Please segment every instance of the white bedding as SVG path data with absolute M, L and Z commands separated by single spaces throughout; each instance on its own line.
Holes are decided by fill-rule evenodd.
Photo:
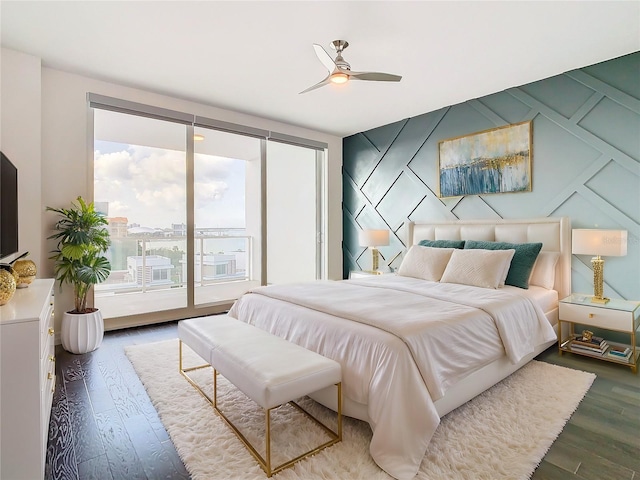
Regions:
M 352 401 L 366 405 L 373 433 L 370 452 L 377 464 L 391 475 L 399 479 L 412 478 L 416 473 L 439 421 L 433 402 L 442 397 L 450 386 L 485 365 L 505 355 L 515 363 L 539 344 L 555 339 L 555 334 L 542 309 L 525 295 L 506 289 L 495 290 L 463 285 L 433 282 L 407 277 L 386 275 L 342 282 L 320 282 L 259 288 L 243 296 L 234 304 L 229 314 L 340 362 L 342 369 L 344 395 Z
M 534 302 L 546 313 L 558 308 L 559 295 L 557 291 L 529 284 L 529 289 L 523 289 L 507 285 L 501 288 L 507 291 L 510 291 L 528 297 Z

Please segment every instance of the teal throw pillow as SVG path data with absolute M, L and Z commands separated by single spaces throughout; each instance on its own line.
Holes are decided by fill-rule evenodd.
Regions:
M 542 243 L 528 243 L 518 244 L 503 242 L 495 242 L 467 240 L 464 245 L 464 249 L 506 250 L 514 248 L 515 252 L 504 284 L 526 289 L 529 289 L 529 278 L 535 262 L 542 247 Z
M 452 248 L 463 249 L 465 244 L 465 240 L 420 240 L 419 245 L 427 247 L 442 248 Z

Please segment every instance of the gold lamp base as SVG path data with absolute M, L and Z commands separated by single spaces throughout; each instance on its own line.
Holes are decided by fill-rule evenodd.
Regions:
M 374 275 L 380 275 L 384 272 L 379 271 L 379 253 L 378 249 L 374 247 L 370 247 L 372 254 L 372 266 L 371 270 L 365 270 L 366 273 Z
M 374 272 L 378 270 L 379 266 L 379 252 L 377 248 L 373 247 L 371 248 L 372 254 L 372 271 Z
M 378 249 L 374 247 L 370 247 L 372 254 L 372 266 L 371 270 L 364 270 L 366 273 L 376 275 L 380 275 L 384 272 L 379 271 L 379 253 Z
M 594 295 L 591 300 L 592 303 L 605 304 L 611 299 L 603 297 L 603 279 L 604 265 L 604 261 L 599 255 L 591 259 L 593 269 L 594 277 Z

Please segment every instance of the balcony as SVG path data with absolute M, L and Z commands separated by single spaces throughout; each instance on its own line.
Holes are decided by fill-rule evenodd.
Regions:
M 112 271 L 108 279 L 95 287 L 95 305 L 102 310 L 105 320 L 168 310 L 187 309 L 187 280 L 186 237 L 173 235 L 160 237 L 139 237 L 129 236 L 112 238 L 112 245 L 108 253 L 112 266 Z M 194 307 L 202 307 L 230 303 L 250 289 L 259 286 L 260 282 L 252 277 L 252 237 L 244 235 L 209 235 L 195 236 L 194 275 Z

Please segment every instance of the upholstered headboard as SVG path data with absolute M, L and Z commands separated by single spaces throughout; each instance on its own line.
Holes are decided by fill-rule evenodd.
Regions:
M 569 217 L 522 219 L 462 220 L 428 223 L 419 223 L 409 222 L 408 227 L 408 248 L 423 239 L 434 240 L 476 240 L 518 243 L 524 243 L 543 242 L 542 251 L 559 252 L 560 256 L 557 264 L 554 289 L 558 291 L 560 299 L 568 296 L 571 292 L 571 226 Z

